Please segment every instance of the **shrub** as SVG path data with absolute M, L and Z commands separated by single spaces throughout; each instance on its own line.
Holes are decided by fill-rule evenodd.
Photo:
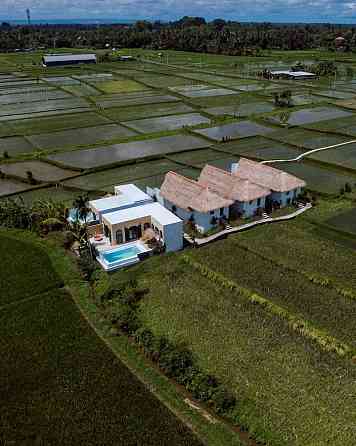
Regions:
M 159 362 L 160 367 L 165 373 L 169 377 L 177 377 L 185 374 L 185 370 L 193 365 L 193 360 L 192 353 L 186 349 L 182 348 L 176 347 L 172 345 L 171 348 L 167 349 L 161 356 Z
M 231 409 L 235 407 L 236 403 L 236 398 L 228 391 L 221 386 L 219 386 L 215 391 L 212 396 L 212 403 L 215 410 L 218 414 L 222 415 L 226 415 Z
M 124 332 L 129 334 L 133 334 L 138 329 L 140 325 L 138 319 L 134 310 L 128 306 L 119 301 L 114 302 L 110 310 L 111 320 L 118 328 Z
M 151 354 L 152 352 L 152 346 L 153 348 L 155 338 L 151 330 L 147 329 L 148 328 L 141 327 L 136 331 L 135 335 L 135 339 L 137 343 L 143 347 L 146 353 Z
M 192 393 L 193 397 L 200 401 L 210 401 L 215 391 L 218 384 L 215 378 L 209 375 L 199 372 L 193 378 L 191 382 L 187 384 L 187 389 Z

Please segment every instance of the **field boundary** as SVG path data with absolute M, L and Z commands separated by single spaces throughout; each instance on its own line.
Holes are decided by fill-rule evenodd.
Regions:
M 190 266 L 203 276 L 214 282 L 219 286 L 236 292 L 241 296 L 246 299 L 252 304 L 259 305 L 267 310 L 268 312 L 277 316 L 284 320 L 292 330 L 310 340 L 314 342 L 323 350 L 330 353 L 334 353 L 341 357 L 353 360 L 356 356 L 356 350 L 347 344 L 340 341 L 323 330 L 316 328 L 308 321 L 300 318 L 282 307 L 274 303 L 267 298 L 248 289 L 241 286 L 234 281 L 228 279 L 223 275 L 214 271 L 206 266 L 194 260 L 185 254 L 181 256 L 181 261 Z

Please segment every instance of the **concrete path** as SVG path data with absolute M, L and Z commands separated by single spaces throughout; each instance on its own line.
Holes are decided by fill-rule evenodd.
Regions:
M 274 218 L 270 217 L 253 222 L 223 230 L 219 232 L 208 237 L 202 238 L 195 238 L 195 240 L 186 233 L 184 235 L 185 240 L 192 244 L 197 246 L 201 246 L 228 235 L 234 233 L 246 230 L 259 225 L 289 220 L 294 218 L 312 208 L 312 205 L 309 203 L 292 213 L 284 216 Z
M 311 154 L 316 153 L 320 151 L 323 151 L 332 149 L 347 145 L 356 143 L 356 140 L 353 140 L 345 142 L 329 146 L 327 146 L 311 150 L 308 151 L 303 153 L 295 158 L 289 159 L 284 159 L 266 160 L 261 162 L 261 164 L 266 164 L 288 162 L 297 162 L 301 160 L 305 157 Z

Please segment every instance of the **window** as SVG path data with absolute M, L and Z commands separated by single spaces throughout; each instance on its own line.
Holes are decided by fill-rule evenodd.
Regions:
M 163 238 L 163 234 L 161 230 L 159 231 L 160 237 L 162 240 Z
M 257 206 L 260 206 L 261 204 L 261 198 L 258 198 L 257 201 Z
M 220 208 L 220 217 L 224 215 L 224 208 Z
M 150 223 L 144 223 L 144 230 L 146 230 L 150 228 L 151 227 Z

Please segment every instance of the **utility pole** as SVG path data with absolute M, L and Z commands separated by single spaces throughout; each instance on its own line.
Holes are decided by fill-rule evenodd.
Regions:
M 31 16 L 30 9 L 28 8 L 26 10 L 27 20 L 29 27 L 31 24 Z

